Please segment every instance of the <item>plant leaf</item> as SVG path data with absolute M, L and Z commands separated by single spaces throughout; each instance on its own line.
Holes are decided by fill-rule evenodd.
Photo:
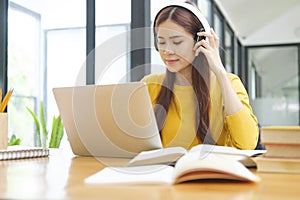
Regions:
M 29 112 L 33 118 L 35 123 L 35 125 L 37 136 L 37 146 L 40 147 L 42 146 L 41 141 L 40 126 L 39 121 L 36 115 L 30 108 L 26 107 L 26 108 Z
M 19 137 L 18 139 L 14 133 L 10 138 L 9 143 L 8 141 L 8 146 L 19 145 L 21 141 Z
M 46 147 L 46 143 L 48 136 L 48 131 L 46 125 L 45 115 L 43 103 L 41 100 L 40 105 L 40 122 L 42 127 L 43 135 L 44 136 L 43 139 L 43 145 L 44 149 Z
M 49 147 L 52 148 L 59 148 L 61 140 L 63 136 L 64 131 L 64 127 L 62 123 L 61 117 L 59 115 L 56 119 L 55 117 L 53 118 L 52 129 L 51 138 L 49 143 Z
M 49 148 L 55 148 L 56 146 L 56 134 L 57 130 L 56 132 L 57 126 L 57 121 L 55 117 L 53 117 L 52 124 L 52 129 L 51 136 L 49 144 Z
M 61 116 L 58 116 L 58 130 L 57 143 L 57 147 L 61 146 L 60 145 L 61 140 L 64 134 L 64 126 L 62 122 Z

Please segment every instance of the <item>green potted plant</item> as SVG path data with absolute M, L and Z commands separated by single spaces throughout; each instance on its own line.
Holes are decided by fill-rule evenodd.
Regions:
M 48 135 L 47 124 L 45 118 L 44 106 L 42 100 L 40 103 L 40 120 L 37 116 L 30 108 L 26 107 L 29 112 L 33 118 L 34 119 L 37 137 L 37 146 L 46 148 L 47 146 Z M 64 134 L 64 126 L 61 119 L 60 115 L 57 117 L 53 117 L 52 123 L 52 127 L 49 144 L 48 145 L 49 148 L 59 148 L 61 140 Z M 42 140 L 41 133 L 42 128 L 43 138 Z

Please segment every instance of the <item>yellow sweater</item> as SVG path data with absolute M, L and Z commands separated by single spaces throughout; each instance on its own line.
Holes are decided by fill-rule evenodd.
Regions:
M 252 111 L 247 93 L 241 81 L 236 75 L 228 73 L 228 76 L 236 93 L 240 99 L 243 105 L 242 109 L 230 116 L 225 116 L 224 106 L 221 93 L 217 79 L 213 74 L 211 77 L 211 81 L 210 94 L 211 98 L 210 119 L 210 128 L 214 139 L 218 145 L 227 146 L 233 146 L 240 149 L 254 149 L 257 143 L 258 137 L 258 127 L 257 120 Z M 189 149 L 194 146 L 201 143 L 196 137 L 195 120 L 195 105 L 193 96 L 193 90 L 192 86 L 182 86 L 174 84 L 175 103 L 172 101 L 167 115 L 166 120 L 161 132 L 162 142 L 164 147 L 179 146 Z M 155 100 L 160 90 L 165 74 L 151 74 L 142 79 L 143 82 L 147 83 L 151 100 L 154 106 L 155 104 Z

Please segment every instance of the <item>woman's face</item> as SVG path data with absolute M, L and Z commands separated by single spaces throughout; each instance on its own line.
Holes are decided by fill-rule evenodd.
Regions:
M 188 32 L 181 26 L 168 19 L 168 20 L 160 24 L 157 28 L 157 44 L 160 55 L 163 61 L 167 67 L 171 72 L 178 72 L 182 74 L 190 73 L 191 69 L 191 64 L 195 57 L 193 49 L 194 45 L 194 36 Z

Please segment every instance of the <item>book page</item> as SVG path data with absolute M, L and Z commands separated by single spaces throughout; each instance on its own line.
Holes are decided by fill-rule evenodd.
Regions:
M 225 146 L 211 145 L 205 144 L 201 144 L 196 146 L 195 146 L 189 151 L 191 152 L 195 152 L 195 151 L 199 152 L 208 153 L 212 152 L 213 153 L 232 154 L 236 154 L 250 156 L 254 156 L 265 153 L 267 151 L 265 150 L 242 150 L 232 147 Z
M 131 160 L 129 162 L 126 166 L 148 165 L 151 164 L 172 164 L 175 162 L 183 155 L 188 151 L 182 147 L 169 147 L 167 148 L 160 149 L 148 151 L 144 151 L 140 153 Z
M 210 154 L 216 154 L 225 158 L 229 158 L 240 162 L 244 165 L 248 167 L 252 167 L 256 166 L 256 164 L 251 157 L 253 157 L 266 153 L 266 150 L 243 150 L 237 149 L 233 147 L 222 146 L 203 144 L 201 144 L 194 147 L 189 151 L 192 152 L 197 152 L 201 154 L 203 156 Z
M 85 179 L 85 184 L 172 184 L 172 176 L 174 168 L 170 166 L 164 165 L 149 165 L 145 166 L 125 167 L 107 167 Z
M 256 182 L 260 179 L 256 176 L 243 165 L 239 162 L 228 158 L 220 157 L 215 154 L 208 154 L 204 155 L 198 152 L 190 152 L 185 155 L 178 160 L 176 164 L 173 178 L 177 184 L 181 179 L 186 180 L 183 176 L 188 175 L 190 180 L 205 178 L 214 179 L 223 179 L 238 180 L 251 181 Z

